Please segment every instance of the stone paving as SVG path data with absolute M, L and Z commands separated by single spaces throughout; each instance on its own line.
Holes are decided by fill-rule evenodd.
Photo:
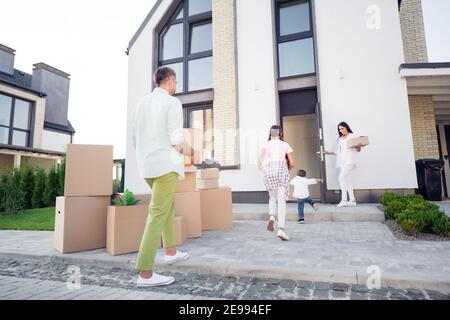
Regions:
M 0 256 L 0 300 L 24 300 L 28 299 L 39 300 L 131 300 L 139 299 L 154 300 L 205 300 L 209 299 L 258 300 L 433 300 L 450 300 L 450 295 L 431 290 L 384 288 L 370 290 L 364 285 L 287 280 L 211 275 L 191 273 L 166 273 L 174 276 L 177 280 L 173 285 L 165 287 L 139 289 L 135 287 L 136 272 L 130 270 L 79 265 L 73 266 L 63 263 L 51 261 L 46 258 L 13 258 Z M 74 274 L 69 271 L 79 267 L 80 290 L 70 290 L 67 284 Z
M 166 267 L 161 262 L 163 253 L 159 252 L 157 259 L 157 270 L 184 273 L 202 273 L 232 276 L 285 279 L 354 284 L 365 284 L 369 276 L 370 266 L 379 267 L 382 287 L 429 289 L 450 293 L 450 242 L 408 241 L 398 241 L 384 224 L 369 222 L 342 223 L 336 222 L 315 222 L 302 225 L 292 222 L 287 223 L 287 230 L 293 241 L 282 243 L 274 234 L 267 231 L 265 221 L 235 221 L 233 230 L 225 231 L 204 232 L 202 238 L 189 240 L 179 249 L 191 253 L 191 259 L 176 266 Z M 25 232 L 3 231 L 0 234 L 0 255 L 23 256 L 38 256 L 50 258 L 54 261 L 61 261 L 71 264 L 84 264 L 111 267 L 132 268 L 136 253 L 112 258 L 104 249 L 67 255 L 61 255 L 52 248 L 52 232 Z

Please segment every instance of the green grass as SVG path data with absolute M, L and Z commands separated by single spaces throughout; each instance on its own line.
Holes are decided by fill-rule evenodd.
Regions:
M 17 230 L 50 231 L 54 231 L 55 219 L 55 208 L 44 208 L 42 209 L 24 210 L 15 215 L 0 215 L 0 230 Z

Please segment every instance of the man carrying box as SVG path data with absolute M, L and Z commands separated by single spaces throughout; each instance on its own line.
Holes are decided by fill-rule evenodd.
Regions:
M 153 92 L 142 99 L 137 107 L 134 119 L 133 142 L 136 152 L 139 171 L 152 190 L 152 196 L 149 208 L 149 216 L 140 247 L 135 268 L 141 272 L 136 284 L 140 287 L 151 287 L 171 284 L 176 280 L 172 277 L 166 277 L 153 272 L 156 253 L 162 236 L 166 254 L 164 262 L 169 264 L 188 259 L 189 255 L 176 250 L 176 243 L 174 235 L 174 198 L 178 180 L 183 180 L 185 175 L 183 153 L 185 147 L 183 131 L 183 115 L 181 102 L 172 96 L 176 91 L 176 74 L 173 69 L 166 67 L 161 67 L 154 73 L 154 80 L 157 86 Z

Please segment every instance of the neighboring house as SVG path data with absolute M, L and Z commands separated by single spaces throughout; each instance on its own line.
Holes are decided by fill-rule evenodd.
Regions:
M 178 73 L 178 98 L 182 101 L 185 112 L 185 126 L 203 129 L 206 134 L 204 155 L 222 163 L 221 184 L 233 188 L 233 202 L 263 203 L 269 199 L 257 166 L 258 151 L 269 135 L 269 129 L 274 123 L 283 125 L 287 141 L 294 147 L 297 167 L 306 169 L 310 176 L 325 179 L 324 185 L 313 187 L 313 198 L 326 202 L 338 202 L 340 198 L 335 158 L 323 156 L 324 150 L 335 150 L 337 146 L 337 123 L 347 120 L 357 134 L 370 136 L 371 144 L 360 154 L 354 185 L 358 202 L 375 202 L 386 189 L 403 194 L 413 193 L 417 186 L 415 161 L 424 158 L 448 158 L 446 138 L 450 136 L 450 91 L 450 63 L 428 63 L 421 0 L 388 1 L 383 0 L 158 0 L 130 43 L 127 52 L 129 56 L 129 79 L 126 188 L 138 192 L 148 192 L 148 188 L 138 174 L 134 150 L 131 143 L 131 127 L 132 115 L 139 100 L 153 89 L 152 74 L 159 65 L 172 66 Z M 450 177 L 450 167 L 446 161 L 446 176 Z M 435 126 L 439 125 L 440 139 Z
M 35 64 L 32 75 L 26 73 L 14 68 L 15 50 L 0 44 L 0 172 L 10 172 L 15 168 L 19 168 L 27 165 L 38 166 L 49 169 L 63 159 L 68 144 L 72 143 L 75 130 L 67 119 L 69 95 L 70 75 L 43 63 Z

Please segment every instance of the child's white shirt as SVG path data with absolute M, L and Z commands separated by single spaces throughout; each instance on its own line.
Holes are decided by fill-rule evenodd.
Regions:
M 309 179 L 297 176 L 289 183 L 294 186 L 294 188 L 293 197 L 297 199 L 305 199 L 309 197 L 310 197 L 309 186 L 317 184 L 317 183 L 316 179 Z

